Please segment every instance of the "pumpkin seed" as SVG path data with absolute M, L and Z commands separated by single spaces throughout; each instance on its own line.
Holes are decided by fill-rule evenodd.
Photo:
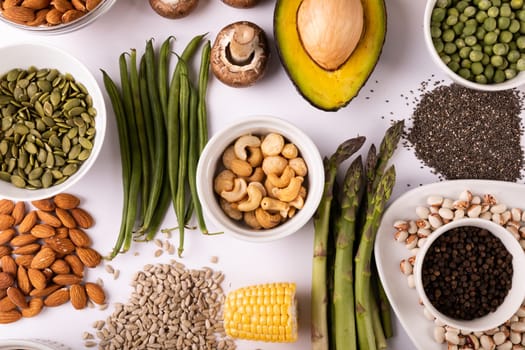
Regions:
M 80 153 L 82 149 L 82 146 L 79 144 L 77 144 L 72 147 L 70 152 L 68 154 L 68 159 L 73 160 L 71 159 L 76 159 Z
M 78 165 L 73 163 L 71 163 L 67 165 L 62 169 L 62 173 L 66 176 L 70 176 L 74 174 L 78 169 Z
M 69 153 L 69 152 L 71 148 L 71 140 L 65 135 L 62 139 L 62 151 L 65 153 Z
M 16 175 L 12 175 L 10 178 L 11 183 L 15 186 L 20 188 L 24 188 L 26 185 L 26 181 L 21 177 Z
M 42 176 L 41 179 L 42 186 L 43 188 L 47 188 L 51 186 L 53 181 L 53 176 L 51 172 L 52 171 L 46 170 Z
M 4 171 L 0 171 L 0 180 L 10 182 L 11 176 L 8 172 Z
M 29 180 L 35 180 L 40 178 L 43 174 L 43 170 L 41 167 L 38 167 L 34 168 L 29 172 L 28 177 Z
M 93 147 L 92 143 L 86 138 L 80 136 L 79 141 L 80 144 L 83 148 L 91 150 Z

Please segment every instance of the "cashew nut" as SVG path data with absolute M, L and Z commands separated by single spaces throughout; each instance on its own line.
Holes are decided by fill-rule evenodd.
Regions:
M 249 154 L 247 158 L 247 161 L 254 167 L 259 167 L 262 163 L 263 159 L 263 155 L 261 150 L 260 147 L 248 147 Z
M 276 156 L 280 154 L 283 148 L 285 143 L 284 138 L 282 135 L 275 133 L 269 133 L 264 139 L 261 143 L 261 147 L 262 153 L 266 156 Z
M 259 147 L 261 143 L 260 139 L 256 136 L 250 135 L 246 135 L 239 137 L 234 144 L 234 152 L 237 157 L 238 158 L 242 160 L 246 160 L 248 156 L 246 149 L 248 147 Z
M 264 181 L 265 175 L 261 167 L 256 167 L 253 171 L 253 172 L 249 177 L 245 177 L 245 178 L 248 183 L 253 182 L 258 182 L 262 183 Z
M 233 189 L 234 185 L 235 174 L 229 170 L 225 170 L 221 171 L 216 177 L 214 181 L 214 191 L 218 194 L 220 195 L 223 191 L 230 191 Z
M 298 176 L 291 179 L 289 185 L 286 187 L 281 189 L 277 188 L 272 189 L 273 194 L 280 200 L 285 202 L 289 202 L 295 199 L 299 195 L 302 185 L 304 178 L 300 176 Z
M 263 170 L 267 176 L 269 173 L 274 173 L 280 176 L 288 164 L 288 162 L 284 157 L 280 156 L 269 156 L 264 158 L 262 165 Z
M 281 221 L 281 215 L 277 213 L 278 214 L 271 214 L 260 207 L 255 210 L 255 216 L 257 220 L 262 227 L 266 229 L 269 229 L 274 227 L 278 225 Z
M 231 162 L 235 159 L 237 158 L 234 151 L 234 147 L 233 146 L 229 146 L 223 153 L 222 158 L 222 162 L 225 168 L 227 169 L 231 169 Z
M 248 185 L 247 190 L 248 198 L 245 200 L 240 202 L 237 206 L 237 210 L 245 212 L 248 211 L 252 211 L 256 209 L 260 204 L 263 197 L 263 193 L 261 190 L 262 184 L 253 182 Z
M 297 157 L 289 160 L 289 164 L 298 176 L 303 176 L 303 177 L 307 175 L 307 167 L 305 162 L 303 158 L 301 157 Z
M 290 166 L 286 166 L 281 176 L 279 176 L 274 173 L 270 173 L 267 175 L 268 179 L 272 185 L 276 187 L 281 188 L 285 187 L 289 185 L 291 179 L 295 176 L 295 172 L 294 171 Z
M 225 214 L 229 217 L 233 219 L 238 221 L 242 219 L 243 215 L 241 211 L 234 208 L 232 204 L 222 198 L 220 198 L 220 205 Z
M 260 204 L 261 208 L 269 212 L 279 212 L 280 215 L 284 218 L 288 217 L 288 212 L 290 208 L 290 205 L 277 199 L 272 198 L 268 197 L 264 197 L 261 201 Z
M 287 203 L 291 206 L 297 209 L 302 209 L 304 206 L 304 198 L 299 192 L 299 195 L 293 200 Z
M 239 159 L 233 159 L 231 162 L 230 166 L 230 170 L 237 175 L 242 177 L 246 177 L 251 175 L 253 171 L 252 167 L 247 161 Z
M 288 218 L 292 218 L 296 213 L 297 212 L 297 208 L 293 207 L 290 207 L 290 210 L 288 212 Z
M 255 211 L 251 211 L 247 212 L 244 212 L 243 214 L 244 221 L 247 225 L 254 229 L 258 230 L 262 228 L 261 224 L 257 221 L 255 213 Z
M 230 191 L 222 191 L 219 195 L 227 201 L 231 203 L 237 202 L 243 199 L 247 192 L 247 184 L 245 180 L 241 178 L 235 178 L 234 181 L 234 186 L 232 190 Z
M 289 143 L 285 144 L 281 152 L 282 156 L 283 156 L 288 159 L 292 159 L 297 157 L 298 155 L 298 150 L 296 146 L 292 143 Z
M 273 194 L 273 190 L 278 188 L 274 186 L 273 185 L 269 180 L 267 177 L 264 182 L 264 186 L 266 190 L 268 196 L 273 197 L 271 198 L 275 198 L 277 197 Z

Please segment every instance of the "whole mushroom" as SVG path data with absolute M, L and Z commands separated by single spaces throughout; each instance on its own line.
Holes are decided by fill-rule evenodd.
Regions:
M 195 9 L 198 3 L 198 0 L 148 0 L 151 6 L 155 12 L 164 17 L 172 19 L 177 19 L 185 17 Z
M 250 8 L 255 6 L 259 1 L 257 0 L 222 0 L 224 3 L 230 6 L 237 8 Z
M 246 21 L 240 21 L 231 24 L 222 29 L 218 34 L 211 50 L 211 67 L 214 74 L 220 81 L 227 85 L 234 87 L 246 87 L 252 85 L 257 81 L 262 78 L 265 72 L 269 55 L 269 49 L 266 36 L 263 30 L 254 23 Z

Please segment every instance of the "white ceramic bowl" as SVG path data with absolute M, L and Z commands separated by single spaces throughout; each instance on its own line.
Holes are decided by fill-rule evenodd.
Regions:
M 433 43 L 430 31 L 431 16 L 433 8 L 434 8 L 437 0 L 428 0 L 425 7 L 423 28 L 424 40 L 428 51 L 435 64 L 455 82 L 468 88 L 485 91 L 498 91 L 516 88 L 524 84 L 525 84 L 525 72 L 521 72 L 515 77 L 501 83 L 485 84 L 481 84 L 465 79 L 450 69 L 442 60 L 436 50 Z
M 18 29 L 37 34 L 52 35 L 59 34 L 63 34 L 75 31 L 91 23 L 104 14 L 115 4 L 117 0 L 104 0 L 94 9 L 83 16 L 69 23 L 50 26 L 30 26 L 16 23 L 4 18 L 0 11 L 0 21 Z
M 438 228 L 429 236 L 423 247 L 421 247 L 417 254 L 414 269 L 415 282 L 417 291 L 425 307 L 438 319 L 448 325 L 462 330 L 473 331 L 482 331 L 494 328 L 501 325 L 510 318 L 520 307 L 525 297 L 525 254 L 518 241 L 514 238 L 512 234 L 503 227 L 491 221 L 477 218 L 467 218 L 453 221 Z M 445 315 L 438 311 L 431 303 L 425 293 L 422 282 L 422 267 L 425 255 L 432 244 L 436 239 L 444 233 L 454 228 L 463 226 L 472 226 L 486 229 L 499 238 L 513 258 L 512 262 L 513 268 L 512 286 L 503 302 L 496 310 L 482 317 L 471 320 L 461 320 L 452 318 Z
M 237 238 L 255 242 L 265 242 L 285 237 L 294 233 L 307 223 L 315 212 L 322 196 L 324 184 L 324 172 L 322 159 L 317 148 L 310 138 L 302 131 L 287 121 L 275 117 L 263 116 L 256 116 L 247 118 L 224 129 L 213 136 L 207 144 L 200 157 L 197 170 L 197 185 L 198 195 L 203 207 L 206 216 L 213 220 L 219 230 L 223 230 Z M 308 193 L 303 208 L 297 211 L 296 215 L 279 225 L 271 229 L 254 230 L 228 217 L 221 208 L 217 197 L 213 189 L 213 181 L 220 163 L 223 151 L 241 135 L 250 134 L 263 135 L 272 132 L 277 132 L 296 145 L 308 168 L 307 181 L 306 185 Z
M 93 107 L 98 111 L 95 120 L 96 135 L 94 139 L 92 151 L 89 157 L 71 177 L 61 184 L 52 186 L 48 188 L 31 190 L 16 187 L 8 182 L 0 181 L 0 198 L 6 198 L 23 201 L 28 201 L 51 197 L 58 193 L 65 191 L 83 177 L 89 170 L 96 160 L 102 147 L 106 129 L 106 109 L 104 99 L 100 87 L 91 72 L 77 59 L 71 55 L 59 49 L 47 45 L 27 43 L 4 47 L 0 47 L 0 75 L 7 73 L 10 69 L 17 68 L 26 69 L 31 66 L 39 68 L 55 68 L 63 74 L 70 73 L 75 79 L 86 87 L 93 100 Z
M 36 339 L 27 340 L 17 339 L 7 339 L 5 340 L 0 340 L 0 350 L 70 350 L 70 348 L 65 346 L 62 344 L 53 341 Z

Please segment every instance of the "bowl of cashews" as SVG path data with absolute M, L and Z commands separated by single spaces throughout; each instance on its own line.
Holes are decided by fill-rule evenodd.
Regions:
M 322 197 L 324 182 L 324 171 L 322 159 L 316 145 L 304 132 L 289 122 L 276 117 L 266 116 L 255 116 L 244 119 L 221 130 L 209 140 L 200 157 L 197 170 L 197 191 L 205 215 L 211 219 L 219 230 L 223 230 L 235 237 L 250 241 L 269 241 L 285 237 L 296 232 L 308 222 L 314 214 Z

